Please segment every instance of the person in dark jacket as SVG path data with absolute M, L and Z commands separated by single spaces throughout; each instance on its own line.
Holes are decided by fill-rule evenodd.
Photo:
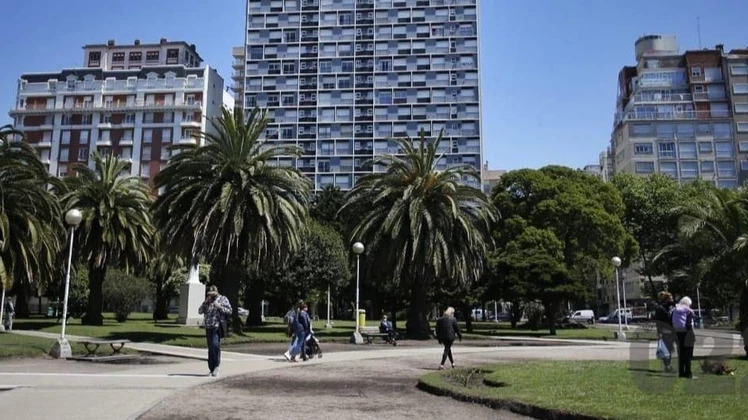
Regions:
M 694 313 L 691 308 L 692 300 L 688 297 L 684 297 L 679 301 L 672 313 L 672 324 L 678 340 L 678 349 L 679 377 L 688 378 L 693 378 L 691 370 L 691 361 L 693 356 L 695 341 L 695 334 L 693 330 Z
M 658 294 L 658 299 L 660 303 L 655 310 L 654 318 L 656 325 L 658 336 L 663 342 L 668 350 L 669 355 L 663 358 L 664 368 L 666 372 L 672 372 L 671 360 L 674 349 L 674 345 L 676 338 L 672 325 L 672 313 L 674 306 L 672 295 L 667 292 L 663 291 Z
M 461 342 L 462 336 L 460 330 L 454 315 L 455 311 L 453 307 L 448 307 L 441 318 L 436 321 L 436 335 L 440 344 L 443 344 L 444 349 L 439 370 L 444 369 L 444 364 L 447 358 L 449 358 L 452 368 L 455 368 L 455 366 L 451 350 L 451 347 L 456 337 L 459 337 Z
M 308 307 L 304 302 L 299 306 L 299 311 L 294 320 L 295 345 L 291 353 L 291 361 L 296 361 L 296 358 L 299 354 L 305 362 L 308 359 L 305 350 L 305 343 L 307 338 L 311 333 L 311 322 L 308 313 Z

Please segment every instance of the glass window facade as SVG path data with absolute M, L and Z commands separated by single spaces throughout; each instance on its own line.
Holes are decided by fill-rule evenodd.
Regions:
M 398 153 L 386 146 L 388 138 L 408 136 L 416 139 L 421 131 L 432 138 L 443 132 L 444 168 L 464 164 L 474 166 L 480 173 L 481 151 L 477 0 L 444 1 L 438 0 L 312 0 L 284 1 L 280 7 L 267 0 L 248 0 L 246 78 L 243 102 L 247 105 L 268 108 L 270 122 L 264 141 L 298 145 L 305 151 L 301 159 L 292 160 L 291 164 L 309 176 L 319 189 L 332 184 L 348 190 L 359 176 L 378 170 L 367 162 L 378 154 Z

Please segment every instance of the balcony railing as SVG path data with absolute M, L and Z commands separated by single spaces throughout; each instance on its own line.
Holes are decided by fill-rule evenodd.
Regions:
M 634 112 L 636 111 L 627 112 L 622 115 L 616 115 L 616 121 L 621 120 L 625 121 L 630 120 L 675 120 L 698 119 L 725 118 L 731 117 L 731 112 L 728 110 L 713 110 L 709 111 L 706 110 L 702 111 L 692 111 L 670 112 Z

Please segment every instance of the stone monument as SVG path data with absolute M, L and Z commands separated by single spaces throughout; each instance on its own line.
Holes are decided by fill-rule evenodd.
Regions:
M 178 323 L 186 325 L 195 326 L 201 325 L 203 321 L 203 316 L 198 313 L 198 309 L 205 299 L 206 287 L 199 280 L 199 273 L 197 264 L 190 268 L 188 276 L 185 283 L 180 286 L 180 299 Z

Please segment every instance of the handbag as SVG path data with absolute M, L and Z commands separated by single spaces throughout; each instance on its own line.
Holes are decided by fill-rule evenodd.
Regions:
M 670 353 L 663 339 L 661 337 L 658 341 L 657 345 L 656 354 L 656 358 L 661 360 L 670 357 Z
M 228 328 L 227 321 L 224 317 L 219 320 L 219 337 L 222 338 L 227 336 L 228 332 Z

